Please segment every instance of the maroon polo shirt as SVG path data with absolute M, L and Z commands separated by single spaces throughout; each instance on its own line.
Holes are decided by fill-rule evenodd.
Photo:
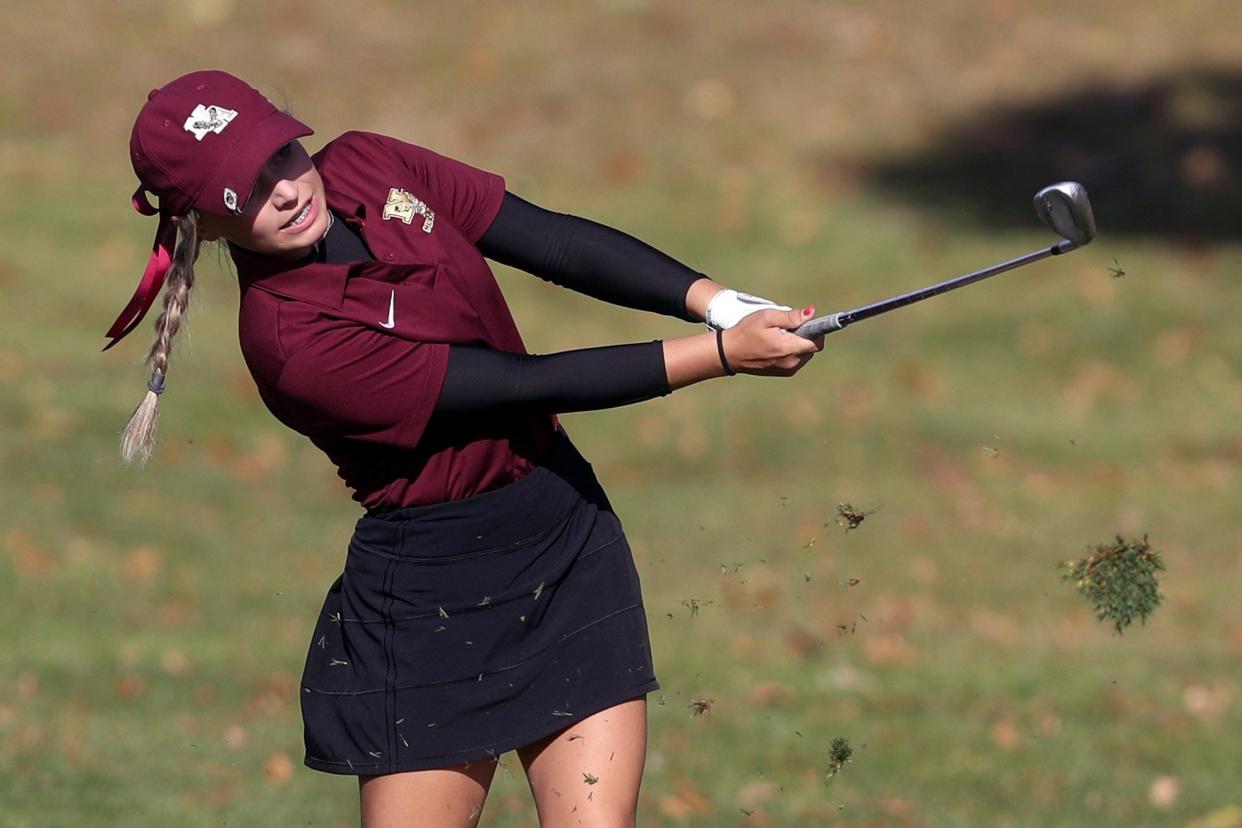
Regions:
M 239 335 L 242 352 L 265 404 L 280 421 L 306 436 L 329 456 L 357 500 L 370 509 L 438 503 L 463 498 L 513 482 L 531 470 L 550 443 L 556 419 L 543 415 L 488 414 L 450 419 L 431 417 L 445 374 L 450 344 L 475 344 L 517 353 L 527 353 L 503 296 L 476 243 L 494 220 L 506 192 L 502 178 L 413 145 L 375 134 L 349 132 L 332 141 L 312 158 L 324 181 L 328 207 L 357 230 L 376 260 L 341 265 L 287 261 L 232 248 L 241 288 Z

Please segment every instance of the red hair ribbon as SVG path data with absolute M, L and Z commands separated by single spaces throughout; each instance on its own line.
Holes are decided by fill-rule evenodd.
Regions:
M 145 215 L 159 214 L 159 223 L 151 254 L 137 289 L 124 309 L 112 324 L 106 334 L 111 340 L 102 350 L 108 350 L 131 332 L 141 321 L 160 293 L 172 261 L 172 254 L 176 239 L 176 225 L 169 216 L 157 210 L 147 199 L 144 188 L 140 186 L 133 196 L 133 204 L 136 210 Z

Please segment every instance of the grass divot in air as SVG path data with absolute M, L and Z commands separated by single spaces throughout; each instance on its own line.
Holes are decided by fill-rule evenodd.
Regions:
M 1095 545 L 1088 556 L 1076 561 L 1061 562 L 1062 580 L 1073 582 L 1077 590 L 1089 600 L 1098 620 L 1112 622 L 1119 635 L 1136 617 L 1144 624 L 1162 600 L 1156 573 L 1166 569 L 1160 554 L 1152 549 L 1146 535 L 1139 539 L 1127 539 L 1118 534 L 1112 543 Z

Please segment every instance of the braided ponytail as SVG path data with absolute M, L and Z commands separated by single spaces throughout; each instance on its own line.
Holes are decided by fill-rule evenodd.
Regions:
M 173 340 L 181 325 L 182 318 L 187 309 L 190 292 L 194 284 L 194 266 L 200 247 L 197 212 L 191 211 L 177 221 L 179 238 L 165 282 L 163 310 L 155 325 L 157 336 L 145 360 L 154 370 L 148 382 L 148 391 L 129 419 L 122 433 L 121 444 L 121 455 L 124 462 L 130 463 L 137 459 L 142 466 L 148 460 L 152 451 L 159 418 L 159 396 L 163 391 Z

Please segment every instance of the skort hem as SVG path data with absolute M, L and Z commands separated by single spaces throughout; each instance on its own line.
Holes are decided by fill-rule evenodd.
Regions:
M 573 714 L 550 721 L 527 733 L 499 741 L 492 747 L 476 747 L 438 756 L 399 762 L 392 769 L 376 770 L 381 767 L 390 768 L 390 762 L 360 763 L 344 762 L 305 755 L 303 764 L 313 770 L 339 775 L 354 776 L 387 775 L 393 773 L 451 768 L 470 763 L 496 760 L 503 754 L 534 743 L 567 729 L 591 716 L 620 704 L 646 695 L 661 688 L 655 677 L 642 685 L 609 695 Z

